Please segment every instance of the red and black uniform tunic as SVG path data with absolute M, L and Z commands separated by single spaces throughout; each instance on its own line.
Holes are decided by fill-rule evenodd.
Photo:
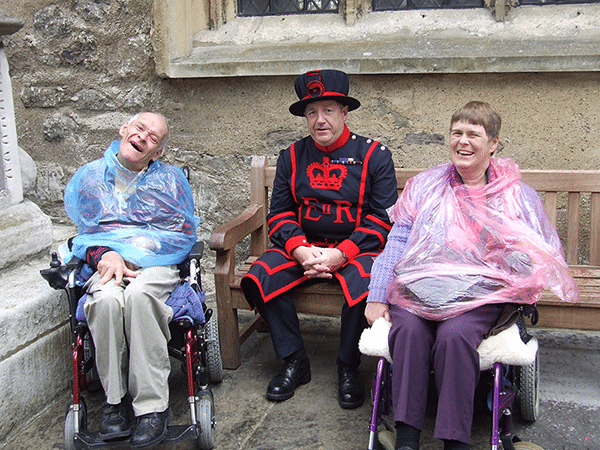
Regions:
M 344 132 L 336 142 L 328 147 L 320 146 L 309 136 L 293 144 L 279 155 L 268 217 L 269 236 L 273 247 L 265 252 L 251 267 L 249 273 L 242 279 L 242 287 L 249 302 L 254 303 L 250 295 L 250 283 L 254 283 L 266 303 L 308 279 L 302 267 L 291 255 L 292 251 L 299 246 L 311 245 L 337 248 L 344 252 L 349 261 L 334 276 L 339 280 L 349 307 L 354 305 L 367 297 L 371 266 L 376 256 L 383 250 L 387 235 L 391 228 L 386 209 L 394 204 L 397 198 L 397 185 L 391 151 L 376 141 L 353 134 L 344 126 Z

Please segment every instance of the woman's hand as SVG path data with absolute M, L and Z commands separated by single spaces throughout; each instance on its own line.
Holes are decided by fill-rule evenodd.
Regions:
M 365 311 L 365 316 L 369 325 L 372 325 L 375 321 L 381 317 L 383 317 L 389 322 L 391 322 L 391 316 L 389 312 L 389 305 L 384 303 L 376 302 L 371 302 L 367 304 Z

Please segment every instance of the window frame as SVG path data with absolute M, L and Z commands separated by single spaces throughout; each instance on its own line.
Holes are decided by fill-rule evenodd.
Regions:
M 315 44 L 282 39 L 257 43 L 237 42 L 231 37 L 230 42 L 214 40 L 218 36 L 236 29 L 248 31 L 262 25 L 262 35 L 280 35 L 289 31 L 276 23 L 292 18 L 300 30 L 308 29 L 306 24 L 316 21 L 326 28 L 329 24 L 349 35 L 370 26 L 374 30 L 380 27 L 374 18 L 378 14 L 389 14 L 369 11 L 370 0 L 340 0 L 340 14 L 301 14 L 280 16 L 236 17 L 237 0 L 154 0 L 154 26 L 153 41 L 157 74 L 164 77 L 180 78 L 281 75 L 294 75 L 313 68 L 317 60 L 319 66 L 336 67 L 350 74 L 536 72 L 559 72 L 600 71 L 600 28 L 592 28 L 578 34 L 555 39 L 553 27 L 548 27 L 546 34 L 532 35 L 523 38 L 517 33 L 510 35 L 467 36 L 455 49 L 444 33 L 431 37 L 425 35 L 394 42 L 384 37 L 372 36 L 367 39 L 326 42 L 327 36 Z M 572 4 L 557 6 L 522 6 L 514 8 L 501 1 L 490 5 L 491 0 L 485 0 L 488 8 L 398 11 L 390 12 L 399 25 L 411 24 L 423 17 L 438 17 L 440 23 L 456 20 L 457 12 L 470 15 L 491 29 L 505 29 L 524 17 L 542 17 L 541 23 L 547 22 L 546 15 L 556 14 L 556 8 L 567 8 L 563 11 L 565 18 L 576 18 L 581 12 L 591 17 L 600 17 L 600 3 Z M 502 22 L 508 9 L 510 13 L 509 20 Z M 267 28 L 268 24 L 281 29 Z M 280 55 L 293 55 L 284 59 Z M 299 35 L 296 40 L 306 39 Z

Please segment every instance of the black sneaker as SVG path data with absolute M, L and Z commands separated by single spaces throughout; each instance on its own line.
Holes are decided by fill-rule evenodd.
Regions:
M 103 406 L 103 414 L 99 428 L 99 437 L 104 441 L 120 439 L 128 437 L 131 435 L 131 422 L 124 403 L 123 401 L 116 405 L 110 404 L 105 402 Z
M 172 420 L 173 416 L 169 407 L 163 412 L 155 412 L 139 416 L 133 431 L 132 436 L 130 441 L 132 448 L 142 448 L 156 445 L 163 441 L 167 434 L 168 430 L 168 423 Z

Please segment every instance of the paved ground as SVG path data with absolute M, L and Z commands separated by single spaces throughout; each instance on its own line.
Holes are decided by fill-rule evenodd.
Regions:
M 361 408 L 352 411 L 342 410 L 337 403 L 336 371 L 334 365 L 337 344 L 338 319 L 306 317 L 301 320 L 312 365 L 313 381 L 299 388 L 294 398 L 282 403 L 272 403 L 265 399 L 266 385 L 279 366 L 271 347 L 269 335 L 256 333 L 242 347 L 243 361 L 239 370 L 225 372 L 223 383 L 214 387 L 217 419 L 216 450 L 283 450 L 292 449 L 313 450 L 322 449 L 365 450 L 367 446 L 371 405 L 367 401 Z M 534 442 L 546 450 L 600 450 L 600 333 L 573 333 L 536 330 L 541 346 L 541 418 L 533 424 L 522 424 L 516 421 L 516 431 L 523 440 Z M 65 393 L 58 399 L 48 399 L 48 405 L 40 405 L 40 415 L 27 427 L 0 445 L 0 449 L 15 450 L 63 449 L 64 410 L 70 395 Z M 183 374 L 176 363 L 171 377 L 172 395 L 171 403 L 177 423 L 185 424 L 189 420 Z M 481 408 L 475 415 L 472 448 L 476 450 L 489 448 L 489 413 Z M 422 450 L 442 449 L 441 443 L 432 438 L 431 429 L 435 406 L 431 404 L 427 428 L 422 435 Z M 91 428 L 95 428 L 102 399 L 98 394 L 88 395 Z M 374 371 L 374 360 L 363 361 L 361 372 L 368 381 Z M 193 449 L 193 445 L 161 446 L 156 449 Z

